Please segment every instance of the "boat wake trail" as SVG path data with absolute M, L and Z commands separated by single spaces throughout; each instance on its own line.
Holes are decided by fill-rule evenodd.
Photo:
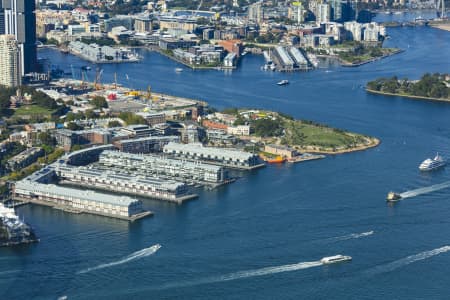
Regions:
M 241 271 L 224 275 L 206 278 L 187 282 L 166 285 L 160 288 L 162 289 L 177 288 L 197 285 L 206 284 L 229 281 L 247 278 L 279 273 L 287 272 L 316 267 L 323 265 L 322 261 L 315 261 L 311 262 L 302 262 L 298 263 L 279 266 L 262 268 L 253 270 Z
M 343 241 L 352 239 L 356 239 L 369 236 L 373 234 L 375 232 L 373 231 L 367 231 L 369 232 L 355 233 L 354 233 L 346 235 L 330 238 L 327 240 L 336 241 Z
M 436 191 L 450 187 L 450 181 L 445 182 L 427 187 L 420 188 L 401 193 L 400 194 L 401 198 L 409 198 L 424 194 L 430 193 Z
M 82 274 L 97 270 L 111 267 L 127 263 L 131 261 L 143 258 L 151 255 L 158 251 L 161 247 L 160 243 L 152 246 L 135 252 L 127 256 L 120 260 L 114 262 L 103 264 L 93 267 L 82 270 L 76 273 L 78 274 Z
M 211 278 L 211 282 L 218 282 L 235 280 L 239 279 L 266 275 L 293 271 L 315 267 L 323 265 L 323 263 L 319 261 L 315 261 L 311 262 L 301 262 L 301 263 L 285 265 L 273 267 L 269 267 L 253 270 L 245 271 L 241 271 L 234 273 L 213 278 Z
M 450 251 L 450 246 L 444 246 L 433 250 L 427 251 L 422 252 L 418 254 L 409 256 L 387 264 L 376 267 L 368 272 L 371 274 L 377 274 L 381 273 L 390 272 L 415 262 L 419 261 Z

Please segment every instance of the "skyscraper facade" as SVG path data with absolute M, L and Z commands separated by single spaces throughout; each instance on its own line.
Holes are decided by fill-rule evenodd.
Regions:
M 20 61 L 20 54 L 18 44 L 15 36 L 11 35 L 0 35 L 0 85 L 4 85 L 9 87 L 13 87 L 17 86 L 21 84 Z
M 21 75 L 36 71 L 37 60 L 36 39 L 36 27 L 35 4 L 35 0 L 2 0 L 2 4 L 4 9 L 5 29 L 5 34 L 14 35 L 17 40 L 20 52 L 20 57 Z
M 248 20 L 251 21 L 256 22 L 254 23 L 259 24 L 262 22 L 263 18 L 263 14 L 264 14 L 262 5 L 262 1 L 259 1 L 248 6 Z
M 2 0 L 0 0 L 0 35 L 3 34 L 5 34 L 5 26 L 4 11 L 3 7 Z
M 342 9 L 342 5 L 341 0 L 330 0 L 329 2 L 331 9 L 331 19 L 336 22 L 341 22 L 345 20 L 343 20 Z

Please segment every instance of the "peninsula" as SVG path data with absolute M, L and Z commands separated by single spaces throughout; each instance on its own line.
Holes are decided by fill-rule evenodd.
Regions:
M 247 136 L 238 136 L 242 140 L 249 140 L 256 141 L 259 146 L 277 145 L 291 149 L 300 152 L 304 152 L 328 154 L 338 154 L 363 150 L 376 146 L 381 142 L 376 138 L 350 132 L 307 120 L 297 120 L 287 114 L 269 111 L 237 109 L 227 109 L 222 112 L 229 115 L 228 119 L 234 120 L 233 126 L 229 126 L 229 128 L 243 128 L 247 125 L 251 133 Z M 208 120 L 203 122 L 203 126 L 220 126 Z
M 420 80 L 399 79 L 395 76 L 391 78 L 381 78 L 368 82 L 366 86 L 366 91 L 371 93 L 392 96 L 399 96 L 408 98 L 428 100 L 437 101 L 450 102 L 450 76 L 447 74 L 443 74 L 437 73 L 433 74 L 425 73 Z

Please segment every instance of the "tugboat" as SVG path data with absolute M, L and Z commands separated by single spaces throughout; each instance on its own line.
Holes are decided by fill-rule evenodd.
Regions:
M 397 201 L 402 198 L 401 195 L 392 191 L 388 193 L 386 200 L 389 202 L 393 202 Z
M 287 80 L 281 80 L 281 81 L 276 84 L 280 86 L 281 86 L 289 84 L 289 81 Z

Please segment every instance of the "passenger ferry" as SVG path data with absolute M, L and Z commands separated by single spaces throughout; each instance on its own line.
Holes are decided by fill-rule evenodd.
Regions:
M 322 264 L 331 264 L 341 262 L 353 260 L 351 256 L 338 255 L 334 255 L 336 256 L 325 257 L 320 260 Z
M 438 154 L 436 154 L 436 155 L 433 159 L 429 158 L 428 158 L 422 162 L 419 166 L 419 169 L 422 171 L 428 171 L 436 169 L 442 167 L 446 165 L 446 161 Z

